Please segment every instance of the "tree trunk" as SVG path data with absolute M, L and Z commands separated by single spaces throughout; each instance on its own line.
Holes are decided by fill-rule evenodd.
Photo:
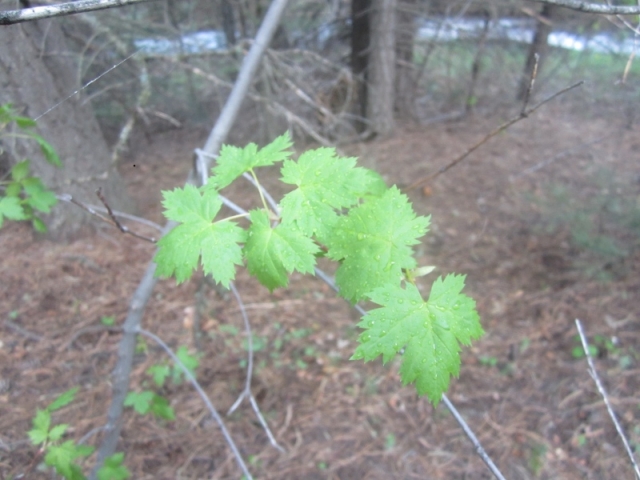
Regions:
M 416 74 L 413 61 L 415 36 L 417 26 L 415 21 L 417 10 L 417 0 L 398 0 L 396 38 L 396 48 L 395 109 L 398 114 L 402 116 L 415 117 L 415 110 L 414 105 L 416 86 L 415 82 Z
M 395 34 L 396 20 L 396 0 L 373 0 L 371 14 L 371 37 L 369 59 L 369 67 L 367 101 L 367 120 L 372 131 L 377 134 L 385 136 L 391 134 L 394 128 L 395 70 L 395 44 L 396 38 Z
M 551 5 L 545 4 L 542 9 L 537 23 L 536 30 L 533 41 L 529 49 L 525 66 L 523 73 L 517 92 L 517 100 L 524 100 L 526 96 L 530 83 L 531 77 L 535 64 L 535 54 L 539 54 L 538 74 L 542 66 L 543 59 L 548 48 L 548 37 L 552 30 L 552 24 L 553 8 Z
M 361 120 L 366 119 L 367 105 L 367 89 L 370 39 L 370 13 L 372 4 L 372 0 L 352 0 L 351 9 L 351 21 L 352 25 L 351 40 L 351 70 L 356 82 L 356 100 L 354 104 L 352 112 L 358 120 L 355 121 L 355 126 L 357 131 L 361 132 L 366 129 L 366 122 Z
M 236 44 L 236 27 L 234 15 L 233 7 L 230 0 L 221 0 L 220 7 L 221 16 L 223 28 L 225 35 L 228 48 Z
M 39 177 L 46 186 L 58 193 L 68 193 L 81 202 L 98 203 L 95 191 L 100 187 L 113 209 L 130 210 L 131 205 L 122 180 L 114 165 L 110 165 L 110 153 L 96 120 L 90 103 L 85 103 L 83 95 L 77 94 L 68 100 L 62 101 L 77 88 L 75 76 L 76 67 L 68 54 L 63 33 L 57 19 L 0 27 L 0 104 L 12 103 L 21 115 L 36 118 L 57 103 L 62 102 L 38 121 L 38 131 L 55 148 L 63 164 L 63 168 L 56 168 L 45 162 L 36 143 L 7 137 L 3 140 L 14 162 L 28 157 L 31 161 L 32 175 Z M 78 207 L 59 203 L 45 219 L 51 238 L 62 240 L 72 236 L 88 222 L 90 216 Z

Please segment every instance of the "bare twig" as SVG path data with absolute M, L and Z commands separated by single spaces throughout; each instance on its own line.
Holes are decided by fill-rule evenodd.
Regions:
M 233 453 L 239 466 L 247 479 L 253 479 L 238 449 L 225 425 L 223 420 L 198 382 L 191 372 L 161 338 L 152 333 L 141 328 L 138 328 L 137 332 L 153 340 L 160 345 L 163 349 L 182 370 L 185 376 L 196 390 L 209 410 L 212 416 L 220 428 L 226 441 Z
M 296 125 L 320 144 L 324 146 L 330 146 L 331 142 L 319 133 L 304 119 L 279 103 L 254 93 L 249 92 L 246 97 L 263 104 L 272 112 L 283 116 L 290 123 Z M 219 85 L 224 86 L 231 87 L 231 84 L 210 73 L 206 72 L 199 68 L 183 62 L 171 58 L 167 59 L 176 63 L 182 67 Z
M 523 103 L 522 108 L 520 114 L 521 117 L 526 117 L 527 113 L 526 111 L 530 98 L 537 75 L 539 64 L 540 57 L 538 53 L 534 53 L 534 63 L 530 78 L 529 84 L 526 91 L 523 99 Z
M 89 204 L 85 204 L 76 200 L 70 194 L 60 194 L 55 196 L 58 200 L 74 204 L 85 210 L 89 213 L 108 223 L 112 221 L 97 212 L 108 213 L 106 208 L 100 206 Z M 162 233 L 163 227 L 156 223 L 141 217 L 140 217 L 123 212 L 113 210 L 112 213 L 115 216 L 134 221 L 152 228 Z
M 104 213 L 108 213 L 109 217 L 103 215 L 97 211 L 97 207 L 85 204 L 76 200 L 70 195 L 66 194 L 62 195 L 55 195 L 59 199 L 71 203 L 83 209 L 92 215 L 107 223 L 114 225 L 124 233 L 128 233 L 138 238 L 154 243 L 157 241 L 154 237 L 148 237 L 131 231 L 117 220 L 116 215 L 126 218 L 134 219 L 138 221 L 144 221 L 141 218 L 119 212 L 113 212 L 100 192 L 99 194 L 100 188 L 96 193 L 105 206 Z M 162 227 L 154 224 L 160 231 L 162 231 Z M 142 223 L 148 224 L 146 220 Z
M 442 399 L 443 402 L 452 414 L 467 436 L 473 444 L 476 450 L 476 452 L 498 480 L 505 480 L 505 478 L 486 452 L 473 432 L 457 410 L 445 394 L 443 394 Z
M 583 0 L 534 0 L 534 1 L 551 5 L 559 6 L 586 13 L 593 13 L 607 15 L 635 15 L 640 14 L 640 6 L 609 5 L 582 1 Z
M 8 11 L 0 12 L 0 25 L 8 25 L 41 19 L 68 15 L 92 11 L 101 10 L 151 1 L 153 0 L 80 0 L 71 2 L 54 5 L 48 5 Z
M 575 319 L 576 324 L 589 367 L 589 373 L 596 385 L 598 390 L 604 401 L 609 415 L 622 442 L 632 464 L 637 479 L 640 479 L 640 469 L 636 461 L 632 450 L 621 426 L 612 407 L 606 391 L 598 375 L 591 355 L 589 351 L 589 346 L 580 319 Z
M 514 124 L 527 117 L 545 104 L 559 96 L 577 87 L 582 85 L 585 81 L 580 81 L 553 94 L 542 101 L 533 107 L 519 114 L 496 128 L 475 144 L 469 148 L 462 154 L 446 165 L 434 173 L 428 176 L 419 179 L 414 182 L 404 190 L 408 191 L 412 190 L 426 183 L 428 183 L 440 175 L 444 173 L 464 160 L 472 153 L 483 145 L 489 140 L 509 128 Z
M 245 331 L 247 336 L 247 355 L 248 359 L 247 374 L 244 388 L 238 398 L 227 412 L 227 416 L 233 413 L 241 403 L 244 398 L 248 398 L 253 410 L 266 433 L 269 440 L 273 447 L 285 454 L 285 450 L 278 443 L 272 433 L 258 406 L 254 396 L 251 391 L 251 383 L 253 371 L 253 347 L 251 327 L 245 307 L 240 295 L 232 281 L 230 288 L 238 303 L 245 327 Z
M 157 241 L 155 238 L 136 233 L 120 223 L 114 214 L 105 198 L 102 193 L 100 188 L 96 189 L 96 194 L 106 208 L 110 218 L 119 230 L 124 233 L 127 233 L 135 237 L 154 243 Z

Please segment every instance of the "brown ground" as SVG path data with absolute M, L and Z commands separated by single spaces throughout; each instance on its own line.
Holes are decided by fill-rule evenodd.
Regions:
M 570 243 L 567 230 L 545 233 L 545 212 L 527 193 L 542 198 L 551 182 L 563 182 L 577 195 L 590 195 L 587 179 L 601 166 L 624 179 L 637 179 L 638 132 L 609 119 L 586 120 L 554 104 L 495 139 L 467 161 L 439 178 L 429 190 L 409 193 L 419 214 L 432 214 L 433 227 L 417 251 L 421 265 L 437 264 L 439 273 L 467 273 L 466 293 L 475 298 L 487 335 L 465 351 L 460 379 L 452 381 L 449 396 L 508 479 L 632 479 L 632 470 L 583 359 L 573 359 L 575 318 L 581 318 L 590 336 L 617 337 L 618 348 L 602 350 L 596 364 L 633 445 L 640 444 L 640 331 L 637 302 L 640 290 L 638 252 L 615 264 L 593 260 Z M 241 270 L 236 283 L 246 303 L 258 343 L 253 391 L 284 453 L 272 448 L 246 402 L 225 422 L 257 479 L 479 479 L 492 477 L 444 405 L 434 408 L 410 386 L 400 386 L 397 360 L 386 366 L 349 361 L 357 334 L 355 313 L 318 280 L 295 277 L 290 288 L 271 295 Z M 66 246 L 34 240 L 27 225 L 8 225 L 0 231 L 0 319 L 0 478 L 49 478 L 34 468 L 36 451 L 26 438 L 34 412 L 74 385 L 82 387 L 76 401 L 55 415 L 55 420 L 72 424 L 70 435 L 76 440 L 103 424 L 110 397 L 109 380 L 121 334 L 101 327 L 100 317 L 113 315 L 122 323 L 132 294 L 153 254 L 153 246 L 105 227 Z M 136 479 L 191 479 L 240 478 L 240 473 L 218 430 L 190 385 L 171 385 L 163 391 L 174 407 L 177 419 L 171 423 L 127 411 L 120 449 L 126 452 L 126 463 Z M 173 347 L 194 345 L 188 323 L 190 306 L 202 311 L 203 354 L 197 377 L 219 411 L 226 412 L 241 391 L 244 379 L 242 337 L 241 322 L 235 299 L 206 288 L 203 302 L 196 303 L 197 281 L 177 286 L 172 280 L 159 281 L 143 323 Z M 380 170 L 390 183 L 405 185 L 441 166 L 506 118 L 495 116 L 420 128 L 409 127 L 391 139 L 346 148 L 366 165 Z M 135 146 L 133 158 L 122 168 L 144 216 L 161 222 L 158 190 L 182 184 L 192 148 L 202 142 L 202 136 L 174 131 Z M 136 358 L 132 389 L 151 384 L 144 371 L 166 358 L 157 346 L 149 342 Z M 611 270 L 607 282 L 588 276 L 581 260 Z M 243 185 L 229 195 L 247 206 L 249 190 Z M 532 166 L 561 154 L 551 163 L 530 174 L 513 178 Z M 566 151 L 605 135 L 605 139 L 587 148 Z M 629 184 L 623 195 L 638 195 L 640 189 Z M 275 182 L 268 180 L 266 185 L 277 193 Z

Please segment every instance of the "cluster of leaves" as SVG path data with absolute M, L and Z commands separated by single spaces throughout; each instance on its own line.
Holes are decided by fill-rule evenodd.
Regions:
M 0 227 L 2 227 L 5 218 L 18 221 L 23 220 L 31 221 L 34 229 L 40 232 L 46 231 L 46 227 L 43 221 L 36 216 L 35 212 L 48 213 L 57 200 L 54 194 L 44 186 L 39 178 L 30 176 L 30 161 L 26 159 L 15 164 L 0 182 L 0 187 L 4 189 L 0 195 Z M 30 139 L 38 143 L 46 161 L 53 165 L 60 167 L 61 163 L 59 158 L 52 146 L 33 130 L 37 123 L 30 119 L 16 114 L 10 104 L 0 105 L 0 136 L 24 138 Z M 2 132 L 13 122 L 21 132 Z M 2 147 L 0 143 L 0 155 L 2 152 Z
M 94 447 L 86 445 L 78 445 L 73 440 L 61 441 L 69 426 L 65 424 L 52 425 L 52 413 L 71 403 L 74 399 L 78 389 L 77 387 L 63 393 L 43 410 L 38 409 L 33 419 L 33 428 L 27 433 L 33 445 L 38 446 L 44 455 L 44 463 L 48 466 L 53 467 L 58 474 L 69 480 L 86 480 L 81 468 L 76 462 L 78 459 L 85 458 L 93 453 Z M 123 463 L 124 453 L 117 453 L 107 458 L 97 474 L 99 480 L 123 480 L 130 477 L 130 473 Z
M 404 383 L 415 382 L 419 394 L 425 394 L 436 404 L 448 386 L 451 375 L 458 375 L 460 366 L 460 343 L 467 345 L 483 333 L 473 300 L 461 293 L 465 276 L 451 275 L 434 281 L 428 300 L 424 300 L 414 282 L 415 277 L 429 271 L 430 267 L 417 267 L 412 248 L 427 231 L 430 218 L 416 215 L 406 196 L 395 187 L 388 188 L 378 173 L 356 166 L 356 159 L 337 156 L 333 148 L 321 148 L 305 152 L 295 161 L 291 159 L 291 139 L 286 133 L 260 150 L 254 143 L 243 148 L 224 146 L 207 184 L 199 189 L 191 185 L 163 193 L 166 218 L 181 223 L 159 242 L 159 251 L 155 258 L 158 276 L 175 276 L 178 282 L 186 281 L 201 262 L 203 272 L 227 287 L 234 278 L 237 267 L 245 262 L 249 272 L 270 290 L 287 285 L 292 272 L 313 273 L 317 258 L 323 255 L 338 262 L 336 280 L 341 296 L 353 303 L 367 299 L 381 306 L 367 313 L 358 325 L 365 330 L 359 337 L 359 344 L 352 358 L 368 361 L 381 355 L 386 363 L 404 348 L 401 375 Z M 243 215 L 218 219 L 222 204 L 219 192 L 245 173 L 252 175 L 263 205 Z M 269 208 L 255 172 L 257 168 L 272 165 L 282 161 L 281 181 L 296 187 L 284 196 L 277 207 Z M 245 216 L 249 225 L 243 229 L 235 220 Z
M 128 392 L 123 405 L 131 407 L 138 413 L 142 415 L 150 413 L 165 420 L 175 420 L 175 413 L 167 399 L 151 390 L 144 390 L 140 392 Z M 152 365 L 146 372 L 151 376 L 156 386 L 160 389 L 164 387 L 168 378 L 171 378 L 173 384 L 177 385 L 181 383 L 185 375 L 181 366 L 177 365 L 172 366 L 166 363 Z M 195 376 L 195 371 L 199 364 L 199 355 L 191 355 L 185 346 L 180 346 L 176 352 L 176 355 L 184 367 L 188 369 L 191 374 Z

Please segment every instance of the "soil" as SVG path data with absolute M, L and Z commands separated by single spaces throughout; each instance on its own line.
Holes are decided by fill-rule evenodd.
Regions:
M 633 247 L 613 263 L 575 247 L 569 228 L 547 229 L 554 209 L 549 187 L 562 183 L 575 199 L 593 199 L 593 175 L 603 169 L 624 183 L 624 197 L 639 200 L 638 131 L 613 118 L 585 118 L 558 102 L 523 120 L 425 187 L 408 192 L 418 214 L 432 214 L 432 228 L 416 251 L 420 265 L 437 265 L 436 272 L 418 281 L 427 287 L 437 274 L 466 273 L 466 293 L 475 299 L 487 335 L 464 350 L 460 378 L 452 380 L 448 395 L 507 479 L 633 479 L 632 467 L 583 358 L 575 358 L 576 317 L 581 319 L 591 342 L 599 348 L 595 363 L 621 424 L 635 449 L 640 443 L 640 325 L 638 314 L 640 255 Z M 358 337 L 357 314 L 317 278 L 294 275 L 289 288 L 270 293 L 240 269 L 236 282 L 250 317 L 256 350 L 252 392 L 282 452 L 273 447 L 246 399 L 225 422 L 256 479 L 484 479 L 493 477 L 443 403 L 435 407 L 398 379 L 399 358 L 387 364 L 349 361 Z M 0 232 L 0 369 L 0 478 L 52 478 L 42 472 L 40 452 L 26 438 L 34 413 L 73 386 L 81 387 L 75 401 L 54 414 L 54 421 L 69 423 L 68 438 L 98 444 L 111 396 L 110 381 L 121 333 L 100 321 L 113 315 L 116 327 L 123 322 L 132 295 L 154 253 L 154 246 L 104 224 L 65 246 L 35 238 L 27 225 L 6 224 Z M 198 273 L 190 283 L 160 280 L 145 313 L 143 325 L 175 349 L 184 344 L 195 353 L 194 319 L 200 319 L 200 362 L 196 377 L 219 412 L 226 412 L 242 392 L 246 370 L 242 317 L 233 295 L 209 287 Z M 135 479 L 217 479 L 242 477 L 220 431 L 191 385 L 169 383 L 159 391 L 175 409 L 176 420 L 167 421 L 126 411 L 119 450 L 126 453 L 126 464 Z M 364 165 L 378 169 L 389 183 L 404 186 L 440 168 L 514 113 L 505 112 L 488 117 L 472 116 L 454 123 L 404 126 L 393 137 L 342 148 L 346 154 L 358 155 Z M 161 223 L 160 191 L 181 185 L 190 166 L 191 151 L 204 139 L 204 132 L 173 131 L 136 143 L 121 170 L 142 216 Z M 131 383 L 132 390 L 155 388 L 146 369 L 168 359 L 152 341 L 139 341 Z M 255 197 L 248 185 L 239 184 L 228 196 L 247 207 Z M 276 172 L 266 172 L 265 184 L 275 196 L 279 195 Z M 142 234 L 157 234 L 144 226 L 128 224 Z

